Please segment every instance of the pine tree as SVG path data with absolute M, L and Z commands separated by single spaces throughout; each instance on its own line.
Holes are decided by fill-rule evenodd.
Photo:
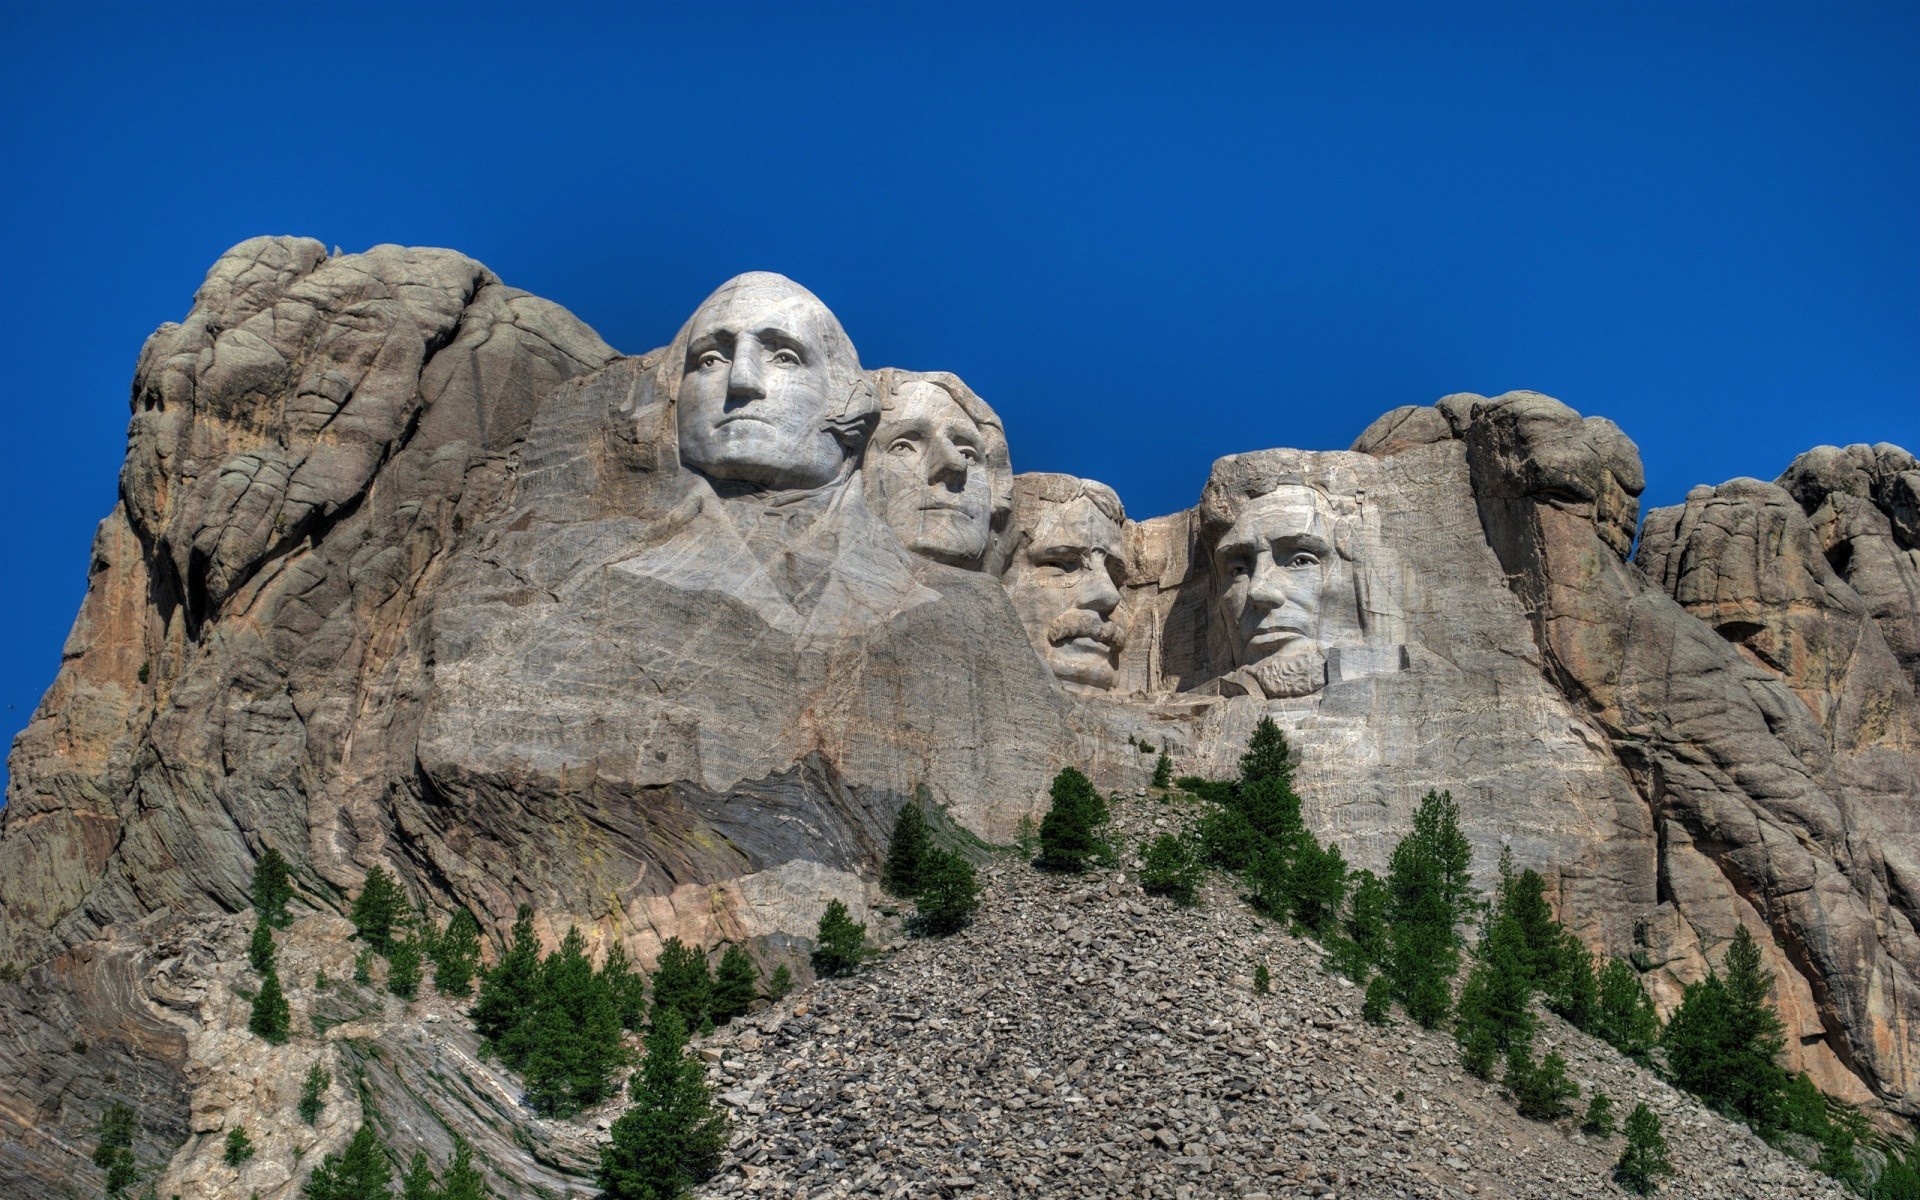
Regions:
M 1529 986 L 1536 991 L 1547 990 L 1559 970 L 1565 947 L 1565 932 L 1545 899 L 1543 878 L 1531 867 L 1515 875 L 1511 873 L 1511 851 L 1503 851 L 1502 882 L 1497 904 L 1517 930 L 1521 964 L 1526 973 Z
M 402 1181 L 401 1200 L 439 1200 L 440 1189 L 425 1150 L 417 1150 Z
M 819 923 L 813 961 L 816 972 L 824 977 L 851 975 L 865 955 L 865 925 L 853 923 L 844 903 L 836 899 L 830 901 Z
M 768 981 L 768 996 L 776 1002 L 791 993 L 793 986 L 791 969 L 784 963 L 777 966 Z
M 611 1076 L 622 1060 L 619 1017 L 611 997 L 586 956 L 584 936 L 573 926 L 554 953 L 541 963 L 531 1049 L 524 1070 L 530 1104 L 543 1115 L 563 1118 L 600 1102 L 611 1088 Z
M 1471 878 L 1471 845 L 1460 830 L 1458 809 L 1449 792 L 1430 792 L 1424 797 L 1414 820 L 1413 835 L 1438 866 L 1440 883 L 1447 903 L 1452 910 L 1457 924 L 1482 909 Z
M 632 968 L 624 944 L 615 939 L 609 947 L 599 971 L 602 982 L 612 1000 L 621 1025 L 625 1030 L 639 1031 L 645 1024 L 647 1013 L 645 976 Z
M 253 1001 L 249 1023 L 250 1030 L 274 1045 L 284 1044 L 288 1040 L 291 1022 L 290 1006 L 284 994 L 276 969 L 270 965 L 263 973 L 261 986 Z
M 1140 847 L 1143 863 L 1139 877 L 1143 890 L 1148 894 L 1168 897 L 1181 906 L 1193 906 L 1197 901 L 1199 888 L 1204 878 L 1204 870 L 1191 838 L 1184 835 L 1168 833 L 1160 835 Z
M 714 1026 L 722 1025 L 748 1012 L 758 995 L 758 974 L 755 965 L 742 946 L 736 944 L 727 946 L 716 973 L 712 996 L 711 1019 Z
M 324 1106 L 324 1095 L 331 1083 L 330 1075 L 319 1062 L 314 1062 L 305 1078 L 298 1108 L 302 1120 L 309 1125 L 314 1125 Z
M 138 1173 L 137 1161 L 131 1147 L 137 1129 L 133 1109 L 117 1100 L 103 1112 L 98 1128 L 98 1142 L 92 1156 L 93 1163 L 106 1173 L 105 1192 L 108 1197 L 119 1196 L 136 1181 Z
M 294 895 L 290 867 L 286 859 L 274 848 L 268 847 L 256 864 L 252 884 L 252 902 L 262 921 L 273 927 L 284 928 L 292 919 L 286 908 Z
M 489 1200 L 491 1193 L 485 1184 L 482 1173 L 474 1166 L 471 1146 L 462 1138 L 456 1136 L 454 1157 L 446 1170 L 436 1200 Z
M 915 893 L 916 914 L 911 923 L 914 932 L 931 936 L 948 936 L 958 932 L 971 922 L 978 907 L 979 886 L 973 865 L 957 853 L 930 847 L 923 856 L 918 887 Z
M 1550 1052 L 1536 1065 L 1524 1044 L 1515 1044 L 1507 1053 L 1507 1070 L 1503 1083 L 1514 1095 L 1518 1112 L 1531 1120 L 1554 1121 L 1572 1113 L 1568 1102 L 1578 1097 L 1579 1089 L 1567 1076 L 1565 1059 L 1556 1052 Z
M 416 996 L 421 979 L 422 963 L 421 943 L 416 937 L 390 941 L 388 987 L 390 993 L 409 1000 Z
M 302 1200 L 391 1200 L 392 1168 L 385 1151 L 370 1125 L 362 1124 L 342 1152 L 326 1155 L 310 1176 L 302 1191 Z
M 1590 1136 L 1605 1138 L 1610 1138 L 1616 1131 L 1612 1100 L 1607 1094 L 1596 1090 L 1591 1097 L 1583 1117 L 1581 1127 L 1582 1132 Z
M 1482 1078 L 1490 1078 L 1495 1058 L 1529 1042 L 1535 1025 L 1530 1003 L 1536 987 L 1534 948 L 1529 939 L 1539 931 L 1529 929 L 1524 878 L 1512 874 L 1510 856 L 1504 853 L 1501 866 L 1502 880 L 1497 901 L 1475 953 L 1475 961 L 1460 995 L 1455 1032 L 1468 1071 Z M 1538 875 L 1528 871 L 1534 885 L 1540 881 Z M 1558 925 L 1552 931 L 1557 945 Z
M 1330 843 L 1323 849 L 1311 834 L 1303 830 L 1300 834 L 1293 865 L 1287 880 L 1288 903 L 1291 916 L 1301 927 L 1322 936 L 1332 927 L 1345 899 L 1348 875 L 1345 861 L 1338 848 Z
M 484 975 L 472 1016 L 477 1031 L 503 1063 L 516 1069 L 523 1066 L 531 1049 L 531 1025 L 536 1009 L 541 956 L 529 906 L 521 905 L 511 931 L 509 948 L 498 964 Z
M 1785 1046 L 1782 1022 L 1766 1001 L 1772 981 L 1763 964 L 1759 948 L 1744 926 L 1738 929 L 1724 959 L 1725 977 L 1711 971 L 1706 979 L 1687 987 L 1663 1038 L 1669 1068 L 1676 1083 L 1712 1106 L 1745 1121 L 1764 1136 L 1778 1129 L 1787 1076 L 1777 1062 Z
M 1279 780 L 1291 786 L 1293 765 L 1289 746 L 1284 736 L 1270 716 L 1262 716 L 1250 738 L 1248 748 L 1240 760 L 1240 779 L 1243 785 L 1258 780 Z
M 1648 1062 L 1661 1034 L 1657 1013 L 1631 965 L 1615 957 L 1598 974 L 1597 993 L 1590 1031 L 1629 1057 L 1644 1064 Z
M 665 1009 L 677 1010 L 689 1030 L 697 1031 L 710 1026 L 709 1016 L 712 1006 L 713 981 L 704 952 L 685 944 L 678 937 L 670 937 L 664 943 L 652 977 L 653 1006 L 650 1020 L 657 1023 Z
M 925 814 L 915 800 L 910 799 L 901 805 L 894 824 L 882 875 L 883 886 L 896 897 L 910 898 L 917 889 L 924 856 L 929 848 L 929 834 Z
M 1090 860 L 1104 853 L 1106 848 L 1099 834 L 1108 817 L 1106 804 L 1086 776 L 1075 768 L 1066 767 L 1056 775 L 1050 787 L 1051 806 L 1041 821 L 1039 833 L 1041 852 L 1036 864 L 1046 870 L 1077 873 L 1086 870 Z
M 1157 758 L 1151 779 L 1151 787 L 1165 790 L 1171 787 L 1173 781 L 1172 768 L 1172 760 L 1166 750 L 1162 749 Z
M 1332 965 L 1336 971 L 1357 983 L 1364 983 L 1371 971 L 1385 962 L 1388 952 L 1387 909 L 1388 897 L 1384 882 L 1370 871 L 1363 869 L 1351 874 L 1352 890 L 1336 936 L 1330 942 Z
M 1257 995 L 1267 995 L 1271 993 L 1271 976 L 1269 967 L 1264 961 L 1256 964 L 1253 977 L 1253 989 Z
M 1384 974 L 1375 977 L 1368 985 L 1365 992 L 1362 1010 L 1363 1019 L 1372 1025 L 1383 1026 L 1390 1022 L 1390 1009 L 1393 993 L 1393 981 Z
M 1667 1156 L 1667 1142 L 1662 1134 L 1658 1117 L 1643 1103 L 1638 1103 L 1625 1121 L 1626 1144 L 1614 1170 L 1614 1177 L 1622 1186 L 1638 1194 L 1644 1195 L 1651 1191 L 1656 1176 L 1674 1173 Z
M 430 953 L 434 967 L 434 987 L 441 995 L 452 997 L 465 997 L 471 993 L 473 980 L 480 968 L 480 930 L 477 920 L 469 910 L 462 908 L 452 916 L 445 931 L 431 944 Z
M 597 1179 L 606 1200 L 679 1200 L 691 1187 L 713 1175 L 728 1138 L 726 1117 L 714 1106 L 700 1061 L 687 1053 L 687 1033 L 677 1008 L 662 1009 L 646 1039 L 645 1059 L 629 1085 L 634 1105 L 613 1124 L 610 1140 L 603 1145 Z
M 244 1127 L 240 1126 L 230 1130 L 224 1144 L 223 1159 L 226 1165 L 236 1168 L 255 1155 L 256 1150 Z
M 251 936 L 249 951 L 249 961 L 254 972 L 263 974 L 276 966 L 276 949 L 271 926 L 265 917 L 257 920 Z
M 1260 848 L 1243 876 L 1249 890 L 1244 898 L 1258 913 L 1275 920 L 1283 920 L 1288 916 L 1291 897 L 1290 879 L 1293 863 L 1287 848 L 1260 838 Z
M 1241 810 L 1233 806 L 1217 806 L 1203 816 L 1197 827 L 1203 855 L 1208 864 L 1229 872 L 1236 873 L 1248 870 L 1263 849 L 1264 840 Z
M 1580 940 L 1569 932 L 1564 934 L 1554 971 L 1546 986 L 1545 997 L 1548 1008 L 1582 1031 L 1593 1032 L 1598 1010 L 1598 996 L 1592 955 Z
M 1466 913 L 1476 907 L 1469 872 L 1471 850 L 1458 829 L 1458 812 L 1448 794 L 1428 792 L 1415 818 L 1413 831 L 1395 847 L 1386 884 L 1387 960 L 1383 965 L 1396 995 L 1414 1021 L 1430 1029 L 1444 1020 L 1451 1004 L 1450 981 L 1458 970 L 1460 937 L 1456 929 Z
M 369 872 L 360 894 L 352 907 L 350 917 L 356 928 L 356 935 L 384 955 L 390 951 L 394 927 L 404 916 L 406 905 L 405 898 L 394 878 L 381 866 L 375 866 Z

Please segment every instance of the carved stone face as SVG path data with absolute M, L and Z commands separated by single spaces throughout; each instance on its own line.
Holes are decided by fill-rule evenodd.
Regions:
M 1307 672 L 1320 661 L 1323 617 L 1336 559 L 1329 520 L 1312 488 L 1288 484 L 1248 501 L 1215 547 L 1213 557 L 1223 616 L 1231 630 L 1237 665 L 1256 666 L 1261 674 L 1279 676 L 1292 664 Z M 1295 694 L 1301 689 L 1290 685 L 1268 694 Z
M 1115 684 L 1117 655 L 1124 643 L 1124 629 L 1113 620 L 1120 603 L 1123 561 L 1120 524 L 1083 495 L 1062 503 L 1042 504 L 1029 536 L 1014 556 L 1003 581 L 1035 647 L 1060 681 L 1085 690 L 1108 690 Z
M 909 550 L 952 565 L 977 569 L 987 549 L 992 513 L 991 483 L 985 461 L 987 441 L 982 430 L 945 389 L 932 383 L 909 382 L 895 392 L 894 405 L 883 416 L 869 451 L 869 468 L 879 494 L 881 515 Z
M 832 314 L 810 293 L 778 275 L 749 275 L 728 282 L 701 305 L 689 323 L 676 411 L 681 462 L 713 478 L 746 482 L 774 488 L 811 488 L 832 482 L 846 467 L 850 450 L 828 422 L 837 410 L 836 381 L 858 373 L 851 349 Z

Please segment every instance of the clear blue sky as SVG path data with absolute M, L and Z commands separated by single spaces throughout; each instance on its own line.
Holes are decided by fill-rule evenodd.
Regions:
M 809 285 L 840 313 L 867 364 L 955 370 L 1004 415 L 1017 469 L 1070 471 L 1112 483 L 1137 517 L 1191 505 L 1215 456 L 1270 445 L 1341 449 L 1382 410 L 1458 391 L 1541 390 L 1621 423 L 1645 455 L 1651 504 L 1676 503 L 1692 483 L 1777 474 L 1803 447 L 1885 439 L 1920 448 L 1920 5 L 1623 4 L 967 5 L 545 5 L 166 4 L 111 8 L 13 2 L 0 7 L 0 316 L 11 342 L 0 421 L 7 449 L 0 733 L 16 732 L 50 680 L 81 594 L 92 527 L 114 504 L 134 356 L 155 324 L 181 318 L 206 267 L 229 245 L 259 233 L 305 234 L 353 251 L 384 241 L 454 247 L 575 312 L 627 353 L 661 345 L 710 287 L 742 269 L 777 269 Z

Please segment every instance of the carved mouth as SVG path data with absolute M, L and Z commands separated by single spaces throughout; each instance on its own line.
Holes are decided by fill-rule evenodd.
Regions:
M 724 416 L 714 424 L 716 429 L 723 428 L 731 424 L 746 422 L 756 423 L 772 427 L 772 423 L 756 416 L 745 414 Z
M 1278 650 L 1306 638 L 1306 632 L 1297 629 L 1281 627 L 1257 630 L 1248 642 L 1249 648 L 1267 651 Z
M 1112 643 L 1104 637 L 1095 635 L 1083 635 L 1062 640 L 1055 643 L 1057 647 L 1076 649 L 1105 656 L 1112 651 Z

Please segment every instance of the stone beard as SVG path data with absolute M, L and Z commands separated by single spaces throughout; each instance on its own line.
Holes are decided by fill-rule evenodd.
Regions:
M 1234 650 L 1234 660 L 1269 698 L 1303 696 L 1322 689 L 1326 681 L 1325 632 L 1340 578 L 1347 573 L 1335 543 L 1333 518 L 1318 490 L 1302 485 L 1280 485 L 1270 492 L 1244 500 L 1234 520 L 1213 547 L 1212 558 L 1220 619 Z
M 1016 479 L 1014 518 L 1019 543 L 1002 579 L 1035 647 L 1059 681 L 1079 691 L 1109 691 L 1117 679 L 1117 657 L 1125 642 L 1125 626 L 1117 619 L 1124 577 L 1122 538 L 1124 513 L 1115 494 L 1103 485 L 1062 476 L 1038 475 Z
M 1011 479 L 1005 438 L 997 417 L 956 378 L 943 374 L 917 375 L 883 369 L 879 374 L 882 414 L 867 452 L 865 469 L 870 504 L 910 551 L 929 559 L 970 570 L 982 569 L 996 527 L 1004 524 L 1011 505 Z

